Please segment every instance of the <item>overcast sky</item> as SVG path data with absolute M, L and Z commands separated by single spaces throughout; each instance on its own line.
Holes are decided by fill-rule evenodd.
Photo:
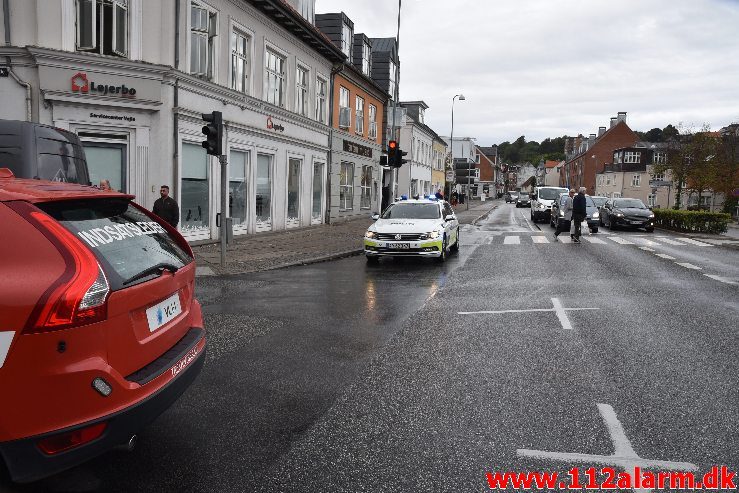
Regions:
M 429 106 L 425 122 L 441 135 L 449 135 L 451 122 L 451 103 L 453 95 L 463 93 L 467 101 L 454 103 L 455 136 L 475 137 L 480 146 L 516 140 L 520 135 L 539 141 L 547 137 L 595 133 L 620 111 L 627 111 L 627 122 L 632 129 L 644 131 L 672 123 L 699 128 L 706 122 L 715 130 L 739 120 L 739 0 L 404 0 L 402 7 L 400 46 L 401 67 L 400 100 L 424 100 Z M 355 33 L 363 32 L 370 37 L 395 37 L 398 0 L 317 0 L 315 13 L 344 12 L 355 24 Z

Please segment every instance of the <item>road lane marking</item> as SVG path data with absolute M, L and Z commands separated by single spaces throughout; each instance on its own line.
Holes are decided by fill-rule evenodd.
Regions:
M 684 244 L 680 242 L 676 241 L 672 239 L 660 237 L 660 241 L 667 244 L 672 245 L 680 246 L 684 246 Z
M 608 239 L 622 245 L 633 245 L 634 243 L 630 241 L 620 237 L 614 236 L 610 236 L 612 237 L 608 237 Z
M 705 274 L 703 275 L 712 279 L 726 284 L 733 285 L 739 285 L 739 282 L 735 281 L 730 278 L 721 277 L 716 275 Z
M 526 222 L 531 231 L 537 231 L 531 224 L 529 220 L 522 211 L 521 214 L 521 215 Z
M 607 243 L 603 240 L 599 238 L 587 236 L 585 236 L 584 239 L 593 244 L 605 244 Z
M 670 256 L 670 255 L 658 253 L 659 254 L 654 254 L 658 257 L 669 260 L 675 260 L 675 257 Z
M 493 314 L 521 313 L 540 312 L 554 312 L 557 316 L 564 330 L 574 330 L 566 314 L 567 311 L 576 311 L 599 310 L 599 308 L 588 307 L 584 308 L 565 308 L 558 298 L 551 298 L 553 308 L 543 309 L 523 309 L 486 311 L 456 312 L 460 315 L 470 315 Z
M 511 245 L 516 245 L 520 244 L 520 237 L 518 236 L 506 236 L 504 239 L 504 244 Z
M 703 247 L 712 247 L 715 245 L 713 245 L 695 240 L 690 238 L 678 238 L 678 240 L 690 244 Z
M 606 426 L 615 452 L 608 456 L 589 454 L 555 452 L 526 449 L 517 449 L 516 453 L 520 457 L 525 457 L 565 462 L 584 463 L 593 463 L 614 466 L 620 466 L 624 471 L 632 473 L 635 468 L 678 471 L 698 471 L 698 466 L 688 462 L 680 462 L 644 459 L 637 454 L 630 441 L 612 406 L 605 404 L 598 403 L 597 407 Z M 632 489 L 637 492 L 645 492 L 652 490 L 636 487 Z
M 549 241 L 545 236 L 539 235 L 535 235 L 531 237 L 534 244 L 544 244 L 549 243 Z
M 654 252 L 655 250 L 651 248 L 644 246 L 640 247 L 639 248 L 639 249 L 650 252 Z
M 560 237 L 557 237 L 558 241 L 562 243 L 569 244 L 573 242 L 571 238 L 568 236 L 564 236 L 560 235 Z
M 640 242 L 646 246 L 660 246 L 660 243 L 649 239 L 643 238 L 636 238 L 636 240 Z
M 676 262 L 676 264 L 689 269 L 694 270 L 701 270 L 703 269 L 690 263 L 686 263 Z

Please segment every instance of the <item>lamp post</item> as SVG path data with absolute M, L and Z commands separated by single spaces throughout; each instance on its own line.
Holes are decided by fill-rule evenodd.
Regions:
M 460 101 L 464 101 L 466 99 L 463 94 L 458 94 L 453 97 L 451 111 L 451 123 L 450 146 L 450 151 L 452 168 L 455 172 L 456 177 L 456 169 L 454 161 L 453 147 L 454 141 L 453 142 L 454 119 L 454 102 L 458 97 Z M 469 203 L 467 197 L 467 209 L 469 209 Z M 449 195 L 451 195 L 451 186 L 450 191 Z

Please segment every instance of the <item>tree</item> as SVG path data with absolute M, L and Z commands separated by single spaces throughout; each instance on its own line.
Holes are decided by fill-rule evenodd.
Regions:
M 667 142 L 671 139 L 677 139 L 680 135 L 680 131 L 676 127 L 669 123 L 662 131 L 662 136 L 663 142 Z
M 646 132 L 644 137 L 647 142 L 663 142 L 663 131 L 658 128 L 654 128 Z

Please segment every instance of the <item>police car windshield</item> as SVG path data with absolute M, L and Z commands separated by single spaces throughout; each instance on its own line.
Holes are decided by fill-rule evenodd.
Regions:
M 383 213 L 382 218 L 385 219 L 436 219 L 440 218 L 440 213 L 439 206 L 434 203 L 430 203 L 426 204 L 422 203 L 397 203 L 392 205 Z

